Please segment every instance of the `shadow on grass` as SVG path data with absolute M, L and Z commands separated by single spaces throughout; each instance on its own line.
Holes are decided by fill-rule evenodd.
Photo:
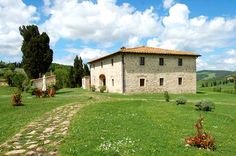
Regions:
M 197 94 L 206 94 L 206 92 L 202 91 L 197 91 Z
M 64 94 L 73 92 L 75 91 L 59 91 L 55 94 Z

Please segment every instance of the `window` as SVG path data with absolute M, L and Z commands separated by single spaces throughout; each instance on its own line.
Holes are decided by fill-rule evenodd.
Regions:
M 93 64 L 93 68 L 95 68 L 95 64 Z
M 164 58 L 159 58 L 159 65 L 162 66 L 164 65 Z
M 112 60 L 111 58 L 111 64 L 113 67 L 114 62 L 113 58 Z
M 145 63 L 145 57 L 140 57 L 140 65 L 144 65 Z
M 112 79 L 112 86 L 114 86 L 114 79 Z
M 145 85 L 145 79 L 140 79 L 140 87 L 146 86 Z
M 103 62 L 101 62 L 101 68 L 103 68 Z
M 178 80 L 178 84 L 181 85 L 182 85 L 182 80 L 183 82 L 182 77 L 179 77 Z
M 178 61 L 178 66 L 182 66 L 183 65 L 183 61 L 182 58 L 179 58 Z
M 164 84 L 164 78 L 160 78 L 160 86 L 163 86 Z

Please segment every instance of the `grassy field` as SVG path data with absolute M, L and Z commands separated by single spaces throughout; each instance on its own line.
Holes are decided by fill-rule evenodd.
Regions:
M 21 129 L 28 123 L 39 117 L 45 113 L 55 108 L 66 104 L 75 103 L 86 103 L 84 102 L 88 100 L 88 98 L 82 90 L 76 89 L 66 89 L 60 90 L 56 96 L 57 97 L 51 98 L 36 98 L 26 93 L 23 94 L 23 102 L 25 106 L 12 107 L 11 104 L 11 95 L 15 88 L 5 87 L 0 87 L 0 144 L 4 142 L 7 139 L 17 133 Z
M 187 105 L 177 106 L 174 101 L 179 95 L 171 95 L 171 102 L 167 103 L 165 102 L 162 94 L 138 94 L 128 95 L 105 93 L 93 93 L 79 89 L 66 89 L 60 90 L 55 98 L 36 98 L 24 93 L 23 98 L 25 106 L 19 107 L 12 107 L 10 104 L 10 96 L 12 92 L 12 88 L 0 88 L 0 144 L 16 133 L 28 123 L 33 120 L 56 107 L 72 103 L 77 103 L 86 104 L 75 117 L 71 125 L 67 136 L 60 148 L 61 155 L 141 155 L 236 155 L 236 143 L 235 139 L 236 133 L 236 102 L 236 98 L 235 94 L 231 94 L 211 92 L 207 90 L 193 94 L 187 94 L 183 95 L 188 101 Z M 195 135 L 194 125 L 201 113 L 205 117 L 204 124 L 205 130 L 215 137 L 217 149 L 214 151 L 201 150 L 191 147 L 185 147 L 184 138 Z M 194 103 L 202 99 L 208 99 L 216 102 L 216 109 L 212 112 L 202 112 L 194 110 Z
M 75 119 L 70 129 L 69 134 L 61 148 L 61 154 L 64 155 L 161 155 L 213 155 L 236 155 L 236 142 L 234 138 L 236 134 L 236 123 L 235 119 L 236 115 L 236 96 L 231 94 L 202 92 L 196 95 L 182 95 L 190 101 L 186 105 L 178 106 L 174 103 L 174 99 L 180 95 L 172 95 L 172 102 L 168 103 L 164 102 L 162 94 L 146 94 L 130 95 L 104 94 L 102 95 L 116 100 L 108 102 L 104 102 L 92 104 L 82 109 Z M 195 135 L 194 124 L 201 113 L 205 119 L 204 124 L 205 130 L 214 136 L 216 140 L 217 150 L 213 152 L 194 148 L 185 147 L 184 138 L 186 137 Z M 212 112 L 202 112 L 194 110 L 194 102 L 203 99 L 208 99 L 213 100 L 216 104 L 216 109 Z

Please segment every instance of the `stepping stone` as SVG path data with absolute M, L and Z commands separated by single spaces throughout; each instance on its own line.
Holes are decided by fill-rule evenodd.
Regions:
M 4 154 L 7 156 L 19 155 L 25 153 L 27 151 L 23 149 L 19 150 L 16 150 L 10 151 Z
M 38 152 L 43 152 L 44 150 L 44 148 L 43 147 L 39 147 L 35 150 Z
M 22 148 L 22 146 L 18 145 L 17 147 L 16 145 L 14 149 L 18 150 Z
M 53 127 L 49 128 L 47 128 L 42 132 L 45 133 L 53 132 L 55 128 Z
M 37 154 L 33 151 L 30 151 L 25 154 L 28 156 L 33 156 Z
M 38 142 L 32 141 L 29 142 L 26 142 L 26 145 L 35 144 Z
M 35 144 L 33 144 L 28 147 L 26 148 L 29 149 L 33 149 L 37 147 L 39 145 Z
M 29 135 L 33 135 L 37 132 L 34 130 L 29 133 L 27 134 Z
M 45 142 L 44 140 L 44 144 L 46 144 L 50 143 L 50 140 L 46 140 Z

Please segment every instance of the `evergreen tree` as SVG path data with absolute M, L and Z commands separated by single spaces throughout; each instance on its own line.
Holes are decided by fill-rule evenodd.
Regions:
M 41 74 L 46 73 L 53 59 L 53 52 L 50 48 L 49 44 L 50 40 L 47 34 L 44 31 L 41 35 L 40 33 L 37 26 L 33 25 L 28 25 L 30 26 L 23 26 L 19 28 L 20 33 L 24 40 L 22 45 L 21 50 L 23 53 L 23 60 L 22 58 L 23 67 L 29 78 L 38 78 L 40 73 Z
M 76 86 L 75 81 L 74 75 L 74 71 L 73 67 L 71 67 L 69 73 L 69 81 L 70 85 L 68 85 L 72 88 L 74 88 Z
M 89 76 L 90 75 L 90 71 L 88 65 L 86 64 L 84 64 L 84 76 Z
M 83 66 L 83 62 L 81 58 L 82 57 L 78 58 L 77 54 L 74 60 L 74 72 L 75 84 L 80 87 L 82 86 L 82 78 L 84 73 Z

